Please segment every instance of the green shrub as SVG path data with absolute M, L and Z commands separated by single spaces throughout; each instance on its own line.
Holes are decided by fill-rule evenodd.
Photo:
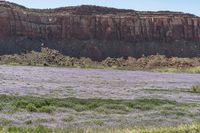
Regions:
M 29 103 L 26 107 L 27 110 L 31 112 L 37 112 L 38 111 L 35 105 L 31 103 Z
M 74 110 L 78 111 L 79 112 L 84 111 L 88 109 L 87 106 L 82 105 L 78 104 L 74 106 Z
M 0 125 L 8 125 L 12 123 L 12 121 L 8 119 L 2 118 L 0 118 Z
M 17 100 L 16 105 L 17 108 L 27 108 L 25 107 L 29 104 L 26 100 L 20 99 L 21 100 Z
M 104 125 L 104 121 L 102 120 L 93 120 L 92 122 L 97 125 L 102 126 Z
M 145 67 L 148 68 L 165 67 L 169 65 L 168 61 L 167 63 L 167 58 L 163 55 L 152 55 L 148 57 L 147 58 L 147 63 Z
M 63 118 L 63 121 L 67 122 L 71 122 L 75 119 L 74 118 L 73 116 L 70 116 Z
M 192 92 L 199 93 L 200 93 L 200 85 L 194 85 L 191 87 L 192 91 Z
M 51 113 L 54 111 L 55 111 L 55 107 L 53 106 L 44 106 L 38 109 L 40 112 Z
M 33 123 L 32 120 L 28 120 L 24 122 L 25 124 L 29 125 Z
M 3 110 L 4 105 L 0 103 L 0 111 Z

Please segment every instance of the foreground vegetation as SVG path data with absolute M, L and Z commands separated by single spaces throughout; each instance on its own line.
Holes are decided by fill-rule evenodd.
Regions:
M 192 91 L 192 92 L 196 93 L 200 93 L 200 85 L 198 84 L 199 85 L 194 85 L 191 87 Z
M 92 110 L 96 111 L 100 113 L 108 113 L 106 114 L 112 113 L 117 114 L 126 113 L 130 111 L 132 110 L 130 109 L 148 110 L 155 109 L 164 105 L 169 105 L 179 107 L 191 107 L 195 104 L 178 103 L 175 101 L 166 100 L 158 99 L 146 99 L 126 100 L 122 100 L 102 99 L 88 99 L 68 98 L 59 99 L 57 98 L 43 98 L 27 96 L 16 96 L 0 95 L 0 110 L 7 110 L 9 107 L 9 110 L 20 111 L 27 110 L 25 111 L 36 112 L 41 112 L 50 113 L 54 111 L 58 108 L 69 108 L 79 112 L 81 111 Z
M 162 72 L 183 72 L 200 73 L 200 58 L 180 58 L 174 57 L 168 58 L 163 55 L 154 55 L 146 57 L 142 57 L 137 59 L 132 57 L 128 57 L 127 59 L 121 58 L 112 58 L 108 57 L 108 58 L 100 62 L 94 61 L 88 58 L 80 58 L 80 59 L 72 57 L 65 56 L 58 52 L 58 51 L 46 48 L 42 48 L 40 52 L 35 52 L 33 51 L 29 53 L 18 55 L 8 55 L 0 56 L 0 64 L 17 65 L 21 65 L 42 66 L 52 66 L 71 67 L 92 68 L 104 69 L 105 68 L 119 69 L 128 70 L 148 70 Z
M 121 128 L 105 129 L 91 129 L 73 130 L 68 130 L 56 129 L 52 129 L 45 127 L 41 126 L 34 128 L 13 127 L 1 127 L 0 129 L 0 133 L 95 133 L 93 132 L 98 133 L 199 133 L 200 131 L 200 124 L 192 124 L 188 125 L 181 125 L 177 127 L 164 127 L 156 128 L 132 129 Z
M 102 99 L 90 99 L 68 98 L 46 98 L 27 96 L 0 95 L 0 112 L 4 112 L 7 114 L 14 114 L 18 112 L 41 113 L 45 113 L 53 115 L 60 109 L 71 109 L 77 112 L 92 111 L 96 112 L 101 115 L 104 114 L 108 115 L 113 114 L 119 115 L 120 114 L 128 114 L 134 111 L 140 111 L 138 112 L 147 111 L 153 111 L 157 112 L 159 117 L 166 116 L 162 118 L 164 119 L 168 116 L 176 115 L 176 118 L 188 116 L 189 118 L 197 117 L 198 114 L 193 113 L 189 113 L 188 110 L 194 108 L 198 108 L 200 104 L 192 103 L 182 103 L 171 100 L 162 99 L 140 98 L 142 99 L 124 100 Z M 200 132 L 200 124 L 183 125 L 176 127 L 165 127 L 159 128 L 135 127 L 125 128 L 127 127 L 104 128 L 105 129 L 97 128 L 78 128 L 80 127 L 63 129 L 49 128 L 37 124 L 32 126 L 33 122 L 34 121 L 28 120 L 25 121 L 26 126 L 13 127 L 12 121 L 4 119 L 0 119 L 0 133 L 8 132 L 14 133 L 18 132 L 19 133 L 33 132 L 38 133 L 47 133 L 51 132 L 58 133 L 78 132 L 82 133 L 91 133 L 95 132 L 99 133 L 110 132 L 128 133 L 126 132 L 135 133 L 168 133 L 196 132 Z M 73 118 L 69 117 L 63 117 L 63 121 L 69 123 L 73 121 Z M 104 123 L 96 120 L 95 123 L 101 127 Z

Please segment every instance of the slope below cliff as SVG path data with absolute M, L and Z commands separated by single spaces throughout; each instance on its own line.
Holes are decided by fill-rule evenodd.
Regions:
M 125 57 L 130 56 L 139 57 L 143 55 L 162 54 L 169 56 L 176 56 L 187 57 L 200 56 L 200 18 L 194 15 L 177 12 L 162 11 L 158 12 L 140 12 L 132 10 L 127 10 L 93 6 L 86 6 L 86 5 L 74 7 L 66 7 L 54 9 L 31 9 L 11 3 L 5 2 L 0 2 L 0 54 L 11 54 L 24 52 L 32 50 L 39 50 L 42 46 L 56 49 L 66 55 L 78 57 L 89 57 L 95 60 L 100 60 L 109 56 L 112 57 Z

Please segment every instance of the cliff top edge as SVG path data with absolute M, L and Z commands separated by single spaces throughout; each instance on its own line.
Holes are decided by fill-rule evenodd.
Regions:
M 100 14 L 134 14 L 151 15 L 183 15 L 189 17 L 199 17 L 193 14 L 180 12 L 168 11 L 138 11 L 131 9 L 119 9 L 110 7 L 106 7 L 93 5 L 89 5 L 71 6 L 61 7 L 57 8 L 39 9 L 28 8 L 24 6 L 14 3 L 6 1 L 0 1 L 0 7 L 10 8 L 13 9 L 18 10 L 22 10 L 29 11 L 37 13 L 43 12 L 44 13 L 66 13 L 82 15 Z

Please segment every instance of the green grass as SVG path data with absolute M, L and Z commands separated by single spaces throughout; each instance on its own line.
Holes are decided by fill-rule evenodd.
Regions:
M 200 93 L 200 85 L 193 85 L 191 88 L 192 92 L 196 93 Z
M 195 66 L 197 67 L 166 67 L 160 68 L 152 69 L 152 71 L 157 72 L 179 72 L 194 73 L 200 73 L 200 66 Z
M 158 69 L 153 69 L 154 72 L 180 72 L 180 70 L 176 68 L 156 68 Z
M 26 104 L 26 109 L 31 112 L 36 112 L 37 110 L 36 106 L 34 104 L 30 103 L 27 105 Z
M 179 106 L 185 106 L 185 104 L 183 103 L 178 103 L 175 101 L 166 100 L 162 99 L 150 99 L 142 98 L 144 99 L 126 100 L 122 100 L 102 99 L 88 99 L 68 98 L 59 99 L 57 98 L 43 98 L 27 96 L 16 96 L 0 95 L 0 105 L 2 105 L 1 109 L 5 109 L 6 107 L 13 108 L 15 111 L 20 110 L 26 110 L 32 112 L 40 112 L 51 113 L 57 109 L 55 108 L 67 108 L 72 109 L 79 112 L 89 110 L 98 111 L 96 112 L 110 114 L 117 113 L 115 114 L 122 113 L 126 113 L 132 110 L 132 109 L 147 110 L 156 109 L 164 105 Z
M 102 120 L 94 120 L 91 122 L 97 125 L 102 126 L 104 125 L 104 121 Z
M 200 66 L 196 66 L 198 67 L 192 67 L 187 69 L 186 71 L 192 73 L 200 73 Z
M 32 120 L 28 120 L 26 121 L 25 122 L 26 125 L 31 125 L 33 123 Z
M 67 122 L 71 122 L 74 121 L 74 116 L 70 115 L 70 116 L 63 118 L 63 121 Z
M 0 125 L 8 125 L 12 123 L 12 121 L 4 118 L 0 118 Z
M 117 128 L 99 129 L 82 129 L 78 130 L 74 129 L 75 130 L 65 129 L 51 129 L 46 127 L 40 126 L 35 128 L 15 127 L 0 127 L 0 133 L 95 133 L 93 132 L 98 133 L 199 133 L 200 131 L 200 124 L 190 124 L 186 125 L 182 125 L 175 127 L 170 127 L 148 128 L 142 128 L 144 129 L 137 128 L 131 129 L 133 128 Z M 98 122 L 101 126 L 103 123 L 98 121 Z
M 39 110 L 39 112 L 50 113 L 51 113 L 57 109 L 53 106 L 43 106 L 37 110 Z

